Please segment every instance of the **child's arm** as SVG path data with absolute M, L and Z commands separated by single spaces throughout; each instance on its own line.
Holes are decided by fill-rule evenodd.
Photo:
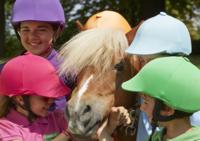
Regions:
M 62 131 L 64 132 L 60 133 L 57 137 L 52 140 L 53 141 L 71 141 L 72 139 L 72 138 L 67 131 Z
M 129 117 L 128 111 L 123 107 L 112 107 L 110 114 L 108 118 L 98 130 L 97 133 L 99 141 L 113 141 L 113 137 L 112 139 L 111 134 L 113 133 L 117 126 L 124 124 L 124 125 L 129 124 L 130 124 L 131 121 Z M 65 131 L 57 136 L 57 137 L 52 140 L 53 141 L 69 141 L 73 138 L 70 133 L 67 130 Z

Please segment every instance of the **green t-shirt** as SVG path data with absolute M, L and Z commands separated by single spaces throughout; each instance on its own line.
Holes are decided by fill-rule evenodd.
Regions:
M 172 139 L 168 139 L 165 141 L 200 141 L 200 127 L 193 127 L 191 130 Z M 155 132 L 153 136 L 153 141 L 162 141 L 162 138 L 163 130 L 161 130 L 156 132 Z

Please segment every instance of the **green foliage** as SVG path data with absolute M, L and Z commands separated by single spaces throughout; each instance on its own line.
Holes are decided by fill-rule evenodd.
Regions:
M 6 0 L 5 5 L 5 13 L 7 17 L 10 16 L 13 3 L 14 3 L 14 0 Z
M 139 16 L 138 16 L 140 12 L 139 10 L 140 6 L 139 4 L 139 0 L 130 0 L 126 1 L 122 0 L 88 0 L 84 1 L 80 0 L 71 0 L 65 1 L 67 0 L 61 0 L 62 3 L 64 7 L 66 20 L 66 28 L 62 36 L 61 36 L 56 43 L 57 48 L 58 47 L 62 44 L 67 41 L 74 35 L 79 32 L 76 25 L 76 20 L 78 20 L 83 24 L 85 23 L 88 18 L 89 17 L 94 14 L 101 11 L 106 10 L 111 10 L 116 11 L 120 13 L 128 20 L 131 25 L 134 25 L 140 21 Z
M 197 26 L 195 23 L 197 23 L 200 19 L 200 12 L 197 11 L 200 10 L 200 1 L 194 0 L 175 0 L 177 1 L 171 0 L 166 0 L 166 11 L 175 17 L 176 17 L 183 21 L 187 26 L 188 27 L 193 40 L 200 40 L 200 25 Z
M 116 11 L 122 14 L 129 22 L 134 27 L 140 20 L 141 13 L 145 10 L 141 8 L 144 3 L 141 2 L 141 0 L 83 0 L 61 0 L 64 8 L 66 20 L 66 27 L 61 37 L 57 41 L 55 45 L 57 48 L 70 39 L 74 35 L 79 32 L 74 21 L 79 20 L 84 24 L 88 18 L 90 16 L 93 14 L 103 10 L 111 10 Z M 200 0 L 165 0 L 166 9 L 167 13 L 168 13 L 182 20 L 186 24 L 190 31 L 193 40 L 200 40 L 200 27 L 196 25 L 194 21 L 200 21 Z M 6 41 L 6 50 L 5 57 L 9 57 L 20 53 L 22 49 L 18 40 L 15 35 L 11 34 L 9 31 L 10 25 L 9 28 L 7 26 Z M 11 10 L 14 0 L 6 0 L 5 7 L 5 13 L 7 21 L 11 20 L 10 19 L 10 14 Z M 199 13 L 196 11 L 199 10 Z
M 134 24 L 139 21 L 138 14 L 139 16 L 140 10 L 140 0 L 125 0 L 127 1 L 121 0 L 84 0 L 86 1 L 78 0 L 71 0 L 65 1 L 67 0 L 61 0 L 61 1 L 63 5 L 64 6 L 66 19 L 70 21 L 73 20 L 79 20 L 83 23 L 85 23 L 89 16 L 90 16 L 100 11 L 107 10 L 111 10 L 116 11 L 122 14 L 129 22 Z
M 81 21 L 85 22 L 86 19 L 93 14 L 99 11 L 105 10 L 108 9 L 114 9 L 118 11 L 119 7 L 118 6 L 119 0 L 108 0 L 110 1 L 104 0 L 87 0 L 83 1 L 81 0 L 77 0 L 75 1 L 71 0 L 71 2 L 63 0 L 61 2 L 65 8 L 65 11 L 66 19 L 72 20 L 71 19 L 75 20 L 78 19 Z
M 98 0 L 100 1 L 92 0 L 88 0 L 84 1 L 80 0 L 70 0 L 72 1 L 61 0 L 62 3 L 64 8 L 66 20 L 66 27 L 61 37 L 57 40 L 56 45 L 58 47 L 68 40 L 74 35 L 79 32 L 79 30 L 76 25 L 76 20 L 78 20 L 82 23 L 84 24 L 88 18 L 90 16 L 93 14 L 106 9 L 112 9 L 116 11 L 119 11 L 119 1 L 117 0 L 108 0 L 110 1 L 104 0 Z
M 22 52 L 23 48 L 22 48 L 20 43 L 16 36 L 17 35 L 11 35 L 13 36 L 9 35 L 11 36 L 7 36 L 6 41 L 6 49 L 4 57 L 9 58 L 10 58 L 19 54 Z
M 78 28 L 76 26 L 75 21 L 71 21 L 67 23 L 67 26 L 62 34 L 60 38 L 59 37 L 55 44 L 55 46 L 57 49 L 60 48 L 61 45 L 67 41 L 73 36 L 79 32 Z
M 12 6 L 14 2 L 14 0 L 6 0 L 5 3 L 4 7 L 5 7 L 6 24 L 6 31 L 5 36 L 6 34 L 5 41 L 5 51 L 4 56 L 1 57 L 6 58 L 10 58 L 20 53 L 22 49 L 20 46 L 20 44 L 15 34 L 14 35 L 10 32 L 12 28 L 10 28 L 11 25 L 10 24 L 11 12 Z

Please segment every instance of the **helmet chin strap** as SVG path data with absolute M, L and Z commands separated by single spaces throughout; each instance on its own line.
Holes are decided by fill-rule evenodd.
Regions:
M 32 123 L 33 122 L 36 117 L 37 119 L 37 115 L 32 112 L 30 104 L 30 96 L 22 96 L 24 103 L 23 105 L 19 103 L 14 100 L 14 104 L 17 106 L 18 106 L 24 110 L 28 112 L 28 120 Z
M 152 133 L 149 139 L 149 141 L 152 141 L 152 137 L 158 126 L 158 122 L 165 122 L 170 121 L 174 119 L 186 117 L 192 115 L 189 113 L 184 112 L 176 110 L 175 110 L 174 114 L 169 116 L 164 116 L 160 114 L 163 109 L 164 111 L 164 107 L 166 106 L 162 101 L 158 100 L 155 101 L 155 106 L 153 110 L 153 117 L 151 125 L 152 125 Z M 165 127 L 164 130 L 163 135 L 165 135 L 167 131 L 167 130 Z
M 177 110 L 175 110 L 174 114 L 169 116 L 164 116 L 159 113 L 163 110 L 164 110 L 165 106 L 166 106 L 162 101 L 156 100 L 155 105 L 153 112 L 153 120 L 155 121 L 159 121 L 163 122 L 170 121 L 174 119 L 186 117 L 192 115 L 189 113 L 184 112 Z
M 36 114 L 32 112 L 30 102 L 30 96 L 23 96 L 24 104 L 25 111 L 26 109 L 28 112 L 28 118 L 30 122 L 34 122 L 32 121 L 38 116 Z
M 172 120 L 176 118 L 175 114 L 168 116 L 164 116 L 159 113 L 163 110 L 164 110 L 165 104 L 162 102 L 158 100 L 155 101 L 155 106 L 153 112 L 153 120 L 156 121 L 163 121 L 164 122 Z
M 152 132 L 149 138 L 149 141 L 153 141 L 153 136 L 155 132 L 157 127 L 158 127 L 158 121 L 167 121 L 171 120 L 172 117 L 171 116 L 167 117 L 169 116 L 164 116 L 160 115 L 161 110 L 163 110 L 164 105 L 161 101 L 157 100 L 155 100 L 155 105 L 153 111 L 153 118 L 151 124 L 152 128 Z M 165 127 L 164 130 L 166 131 Z M 164 134 L 166 133 L 165 131 Z

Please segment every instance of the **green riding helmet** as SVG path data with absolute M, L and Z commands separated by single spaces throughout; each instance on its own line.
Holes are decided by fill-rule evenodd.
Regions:
M 194 65 L 186 58 L 182 57 L 164 57 L 162 58 L 154 59 L 144 66 L 140 72 L 136 76 L 122 84 L 122 88 L 128 91 L 135 92 L 141 92 L 145 94 L 158 99 L 162 101 L 167 105 L 177 110 L 189 113 L 192 113 L 200 110 L 200 70 Z

